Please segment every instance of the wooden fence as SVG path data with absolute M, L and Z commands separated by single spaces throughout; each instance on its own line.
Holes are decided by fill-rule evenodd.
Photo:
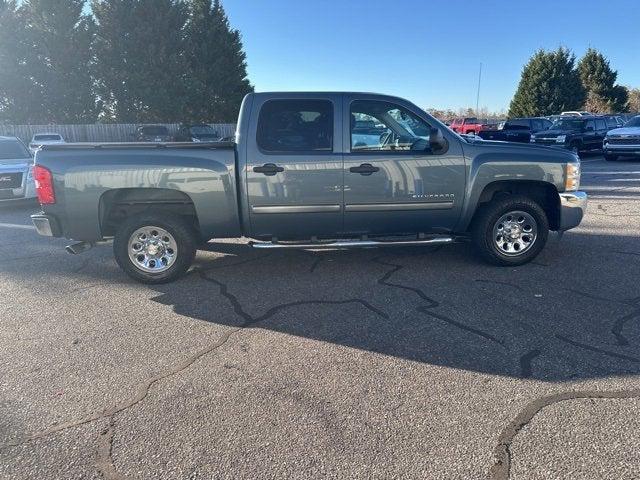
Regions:
M 98 124 L 76 125 L 0 125 L 0 136 L 15 136 L 20 138 L 23 142 L 28 143 L 34 134 L 41 133 L 57 133 L 63 136 L 67 142 L 129 142 L 134 140 L 135 128 L 141 124 Z M 212 128 L 217 131 L 221 138 L 235 135 L 236 124 L 211 124 Z M 163 124 L 169 131 L 172 136 L 176 134 L 180 124 Z

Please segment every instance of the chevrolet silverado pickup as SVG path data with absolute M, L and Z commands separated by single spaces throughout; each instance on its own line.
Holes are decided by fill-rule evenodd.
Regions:
M 459 136 L 414 104 L 399 98 L 375 94 L 347 93 L 254 93 L 246 96 L 241 107 L 235 141 L 224 143 L 70 144 L 44 147 L 37 153 L 34 175 L 42 212 L 31 217 L 40 235 L 69 238 L 78 242 L 66 248 L 76 254 L 112 237 L 115 260 L 128 275 L 141 282 L 159 283 L 173 280 L 188 271 L 198 247 L 215 238 L 250 237 L 252 247 L 274 249 L 304 249 L 443 244 L 470 238 L 483 258 L 497 265 L 516 266 L 532 260 L 544 248 L 549 231 L 565 231 L 580 224 L 587 202 L 586 194 L 579 191 L 580 163 L 576 155 L 568 151 L 534 145 L 484 141 L 478 138 Z

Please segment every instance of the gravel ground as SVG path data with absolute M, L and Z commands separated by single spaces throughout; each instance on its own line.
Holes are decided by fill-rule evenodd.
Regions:
M 0 478 L 22 479 L 103 478 L 253 479 L 258 478 L 518 478 L 640 478 L 640 227 L 640 162 L 607 163 L 600 157 L 588 157 L 583 164 L 583 187 L 591 196 L 588 214 L 581 226 L 560 238 L 554 233 L 537 261 L 520 268 L 498 268 L 479 263 L 466 243 L 446 247 L 340 251 L 254 251 L 241 241 L 210 243 L 208 251 L 200 252 L 192 273 L 175 284 L 150 287 L 133 283 L 118 269 L 107 245 L 75 257 L 64 253 L 65 241 L 38 237 L 28 224 L 33 205 L 0 206 Z

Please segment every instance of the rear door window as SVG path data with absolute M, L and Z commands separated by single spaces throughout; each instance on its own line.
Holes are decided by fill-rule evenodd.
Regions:
M 596 119 L 596 129 L 599 130 L 606 130 L 607 128 L 607 126 L 604 119 Z
M 5 140 L 0 142 L 0 160 L 19 159 L 30 158 L 30 153 L 22 143 L 16 140 Z
M 264 152 L 331 152 L 333 148 L 334 115 L 332 102 L 325 100 L 270 100 L 263 105 L 259 115 L 257 130 L 257 144 Z

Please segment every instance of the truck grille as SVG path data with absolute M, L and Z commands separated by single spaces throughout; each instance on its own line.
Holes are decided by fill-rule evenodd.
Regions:
M 608 139 L 608 143 L 614 145 L 640 145 L 640 137 L 635 137 L 637 138 L 610 138 Z
M 20 188 L 22 185 L 22 181 L 23 173 L 0 173 L 0 189 L 7 189 Z

